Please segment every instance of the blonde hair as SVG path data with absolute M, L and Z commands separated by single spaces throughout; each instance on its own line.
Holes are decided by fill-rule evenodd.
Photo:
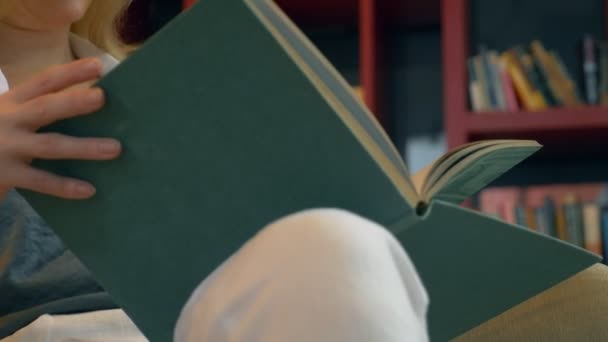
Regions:
M 120 36 L 119 29 L 123 15 L 131 0 L 93 0 L 84 17 L 79 21 L 72 25 L 72 32 L 88 40 L 100 48 L 106 51 L 117 58 L 121 59 L 125 57 L 132 48 L 124 43 Z
M 123 59 L 133 48 L 122 41 L 119 31 L 122 17 L 131 0 L 92 0 L 90 6 L 82 19 L 72 25 L 71 30 L 74 33 L 91 42 L 99 48 L 104 50 L 118 59 Z M 10 10 L 11 4 L 18 0 L 0 0 L 0 13 L 6 13 Z

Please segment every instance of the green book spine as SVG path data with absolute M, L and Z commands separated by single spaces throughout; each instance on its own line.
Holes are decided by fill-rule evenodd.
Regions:
M 564 202 L 564 212 L 569 239 L 570 242 L 580 247 L 584 247 L 584 232 L 582 212 L 582 208 L 580 203 L 574 199 L 573 200 Z
M 515 214 L 516 224 L 522 227 L 527 227 L 527 218 L 525 206 L 524 206 L 520 204 L 515 207 Z
M 557 102 L 550 90 L 547 83 L 543 79 L 537 65 L 532 57 L 524 47 L 520 46 L 517 46 L 512 49 L 523 67 L 526 74 L 532 85 L 535 89 L 539 90 L 545 99 L 546 103 L 550 106 L 554 106 Z
M 544 207 L 539 207 L 541 208 L 535 208 L 535 214 L 537 231 L 542 234 L 549 235 L 549 231 L 548 226 L 549 224 L 547 215 L 546 211 Z
M 550 104 L 562 106 L 564 103 L 560 97 L 558 89 L 554 88 L 558 85 L 551 78 L 551 74 L 547 65 L 543 64 L 536 54 L 532 54 L 533 64 L 534 69 L 538 74 L 539 81 L 541 85 L 541 89 L 547 92 Z
M 543 206 L 545 215 L 547 220 L 547 234 L 553 237 L 557 237 L 557 228 L 556 215 L 557 215 L 555 207 L 555 203 L 551 197 L 547 196 L 545 198 Z
M 603 247 L 602 249 L 603 253 L 602 255 L 603 257 L 603 262 L 604 264 L 608 264 L 608 207 L 601 207 L 600 210 L 601 231 Z
M 467 72 L 468 70 L 469 83 L 475 82 L 478 81 L 478 77 L 475 69 L 474 62 L 474 58 L 476 57 L 469 57 L 467 60 Z
M 603 41 L 598 44 L 599 50 L 600 77 L 600 103 L 603 105 L 608 105 L 608 42 Z
M 489 53 L 488 49 L 484 46 L 480 46 L 480 56 L 482 63 L 483 70 L 485 78 L 490 109 L 495 110 L 500 109 L 500 105 L 499 100 L 497 94 L 498 89 L 495 80 L 493 67 L 491 62 Z

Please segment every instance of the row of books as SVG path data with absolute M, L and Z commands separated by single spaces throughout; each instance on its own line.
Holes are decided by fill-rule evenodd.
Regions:
M 589 250 L 608 259 L 608 202 L 606 198 L 605 184 L 585 184 L 534 186 L 524 188 L 513 187 L 490 188 L 481 192 L 478 198 L 479 209 L 483 212 L 500 218 L 508 222 L 533 229 L 543 234 L 549 235 Z
M 592 37 L 584 37 L 582 47 L 583 61 L 582 65 L 584 78 L 582 95 L 577 84 L 557 51 L 547 50 L 541 42 L 537 40 L 531 42 L 528 47 L 520 45 L 500 53 L 482 46 L 479 54 L 468 59 L 469 89 L 469 96 L 472 110 L 476 112 L 501 111 L 515 112 L 520 110 L 535 111 L 541 110 L 554 106 L 572 106 L 584 104 L 608 104 L 608 46 L 605 42 L 597 43 Z

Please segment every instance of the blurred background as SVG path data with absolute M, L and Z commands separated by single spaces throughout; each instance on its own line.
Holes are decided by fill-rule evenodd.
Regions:
M 334 64 L 380 121 L 403 156 L 411 170 L 415 172 L 453 147 L 481 139 L 535 139 L 545 146 L 543 150 L 501 178 L 474 198 L 470 205 L 490 214 L 573 243 L 599 254 L 606 253 L 608 244 L 608 202 L 603 183 L 608 180 L 608 81 L 608 46 L 605 41 L 607 8 L 604 0 L 317 0 L 276 0 L 277 3 Z M 134 0 L 124 23 L 124 36 L 131 42 L 142 42 L 195 1 L 189 0 Z

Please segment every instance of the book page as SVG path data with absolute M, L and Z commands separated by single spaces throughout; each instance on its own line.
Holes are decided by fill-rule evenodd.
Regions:
M 522 161 L 541 148 L 541 145 L 533 141 L 518 141 L 505 144 L 501 144 L 493 145 L 478 151 L 466 157 L 454 166 L 447 172 L 440 179 L 423 197 L 426 202 L 435 199 L 443 200 L 452 203 L 459 203 L 473 194 Z
M 421 194 L 427 193 L 443 175 L 467 156 L 479 150 L 501 143 L 505 143 L 507 141 L 497 140 L 484 141 L 474 142 L 462 145 L 445 154 L 433 163 L 427 175 L 419 192 Z

